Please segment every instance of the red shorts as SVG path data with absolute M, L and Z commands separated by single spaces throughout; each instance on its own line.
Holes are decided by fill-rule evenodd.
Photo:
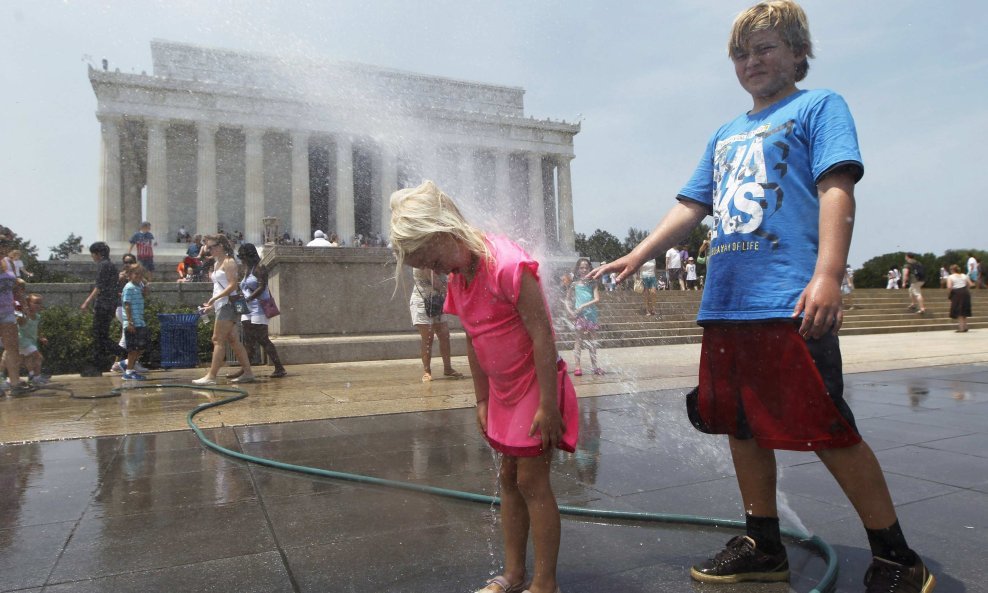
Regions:
M 818 339 L 807 340 L 798 335 L 798 324 L 787 321 L 740 324 L 712 324 L 704 328 L 699 375 L 699 386 L 687 396 L 687 406 L 691 421 L 700 431 L 716 434 L 729 434 L 741 439 L 754 438 L 762 448 L 797 450 L 815 450 L 853 446 L 861 441 L 852 413 L 843 398 L 843 382 L 838 338 L 831 334 Z

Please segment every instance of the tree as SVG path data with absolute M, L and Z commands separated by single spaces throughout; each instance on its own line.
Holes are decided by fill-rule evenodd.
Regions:
M 71 232 L 67 239 L 57 246 L 50 246 L 49 249 L 51 252 L 49 256 L 49 260 L 67 260 L 73 254 L 82 253 L 83 249 L 82 242 L 82 237 L 75 235 Z
M 623 244 L 626 252 L 629 252 L 642 241 L 647 237 L 648 233 L 647 231 L 631 227 L 628 232 Z
M 618 238 L 606 231 L 597 228 L 590 237 L 577 242 L 577 249 L 581 256 L 590 258 L 595 264 L 604 261 L 612 261 L 624 255 L 625 250 L 622 244 Z

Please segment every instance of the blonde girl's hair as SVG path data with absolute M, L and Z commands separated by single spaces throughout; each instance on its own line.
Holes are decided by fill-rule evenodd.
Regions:
M 231 243 L 227 237 L 221 234 L 213 234 L 211 235 L 206 235 L 204 239 L 221 245 L 224 251 L 228 257 L 233 257 L 234 251 Z
M 808 58 L 814 57 L 807 16 L 801 7 L 791 0 L 766 0 L 755 5 L 740 13 L 734 21 L 728 45 L 728 55 L 732 58 L 746 50 L 748 39 L 752 33 L 765 30 L 775 30 L 793 51 L 805 51 L 804 59 L 796 66 L 796 82 L 802 81 L 806 77 L 809 67 Z
M 420 248 L 434 235 L 446 233 L 461 241 L 485 263 L 490 263 L 491 253 L 484 239 L 484 233 L 467 222 L 452 199 L 438 188 L 433 181 L 426 180 L 420 185 L 414 188 L 401 189 L 393 193 L 390 198 L 391 222 L 390 228 L 392 245 L 396 258 L 397 277 L 401 276 L 400 272 L 406 257 Z

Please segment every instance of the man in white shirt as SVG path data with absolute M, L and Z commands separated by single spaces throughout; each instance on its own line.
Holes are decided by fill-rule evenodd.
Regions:
M 324 232 L 320 230 L 316 230 L 313 235 L 314 238 L 305 246 L 312 247 L 331 247 L 332 245 L 326 238 L 326 236 Z
M 671 291 L 677 284 L 684 292 L 686 288 L 682 272 L 682 261 L 680 251 L 677 246 L 672 246 L 666 253 L 665 257 L 667 274 Z

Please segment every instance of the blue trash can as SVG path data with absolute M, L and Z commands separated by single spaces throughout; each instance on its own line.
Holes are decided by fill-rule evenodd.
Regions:
M 198 366 L 197 328 L 200 318 L 199 314 L 195 313 L 185 314 L 158 314 L 160 326 L 160 340 L 161 368 L 194 368 Z

